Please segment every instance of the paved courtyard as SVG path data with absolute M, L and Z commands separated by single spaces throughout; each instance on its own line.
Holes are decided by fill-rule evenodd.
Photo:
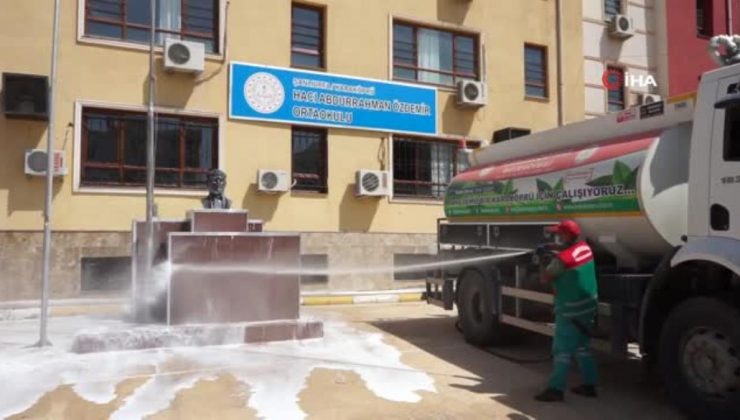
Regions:
M 266 345 L 237 345 L 212 348 L 169 349 L 77 355 L 64 350 L 73 334 L 80 328 L 106 328 L 118 321 L 107 315 L 83 315 L 51 318 L 50 331 L 56 347 L 42 351 L 21 348 L 35 339 L 37 320 L 0 321 L 0 381 L 5 389 L 0 397 L 0 416 L 15 419 L 89 419 L 112 418 L 195 419 L 267 418 L 272 419 L 515 419 L 680 419 L 656 384 L 641 382 L 639 362 L 600 358 L 603 381 L 602 397 L 595 401 L 569 395 L 565 404 L 545 405 L 530 398 L 545 383 L 549 370 L 549 362 L 518 364 L 466 344 L 455 328 L 452 314 L 421 303 L 332 306 L 303 308 L 304 315 L 325 320 L 326 338 L 303 343 L 278 343 Z M 534 338 L 514 347 L 495 349 L 501 353 L 535 361 L 547 356 L 547 341 Z

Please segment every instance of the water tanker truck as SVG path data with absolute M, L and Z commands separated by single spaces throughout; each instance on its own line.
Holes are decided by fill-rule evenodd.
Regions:
M 477 149 L 469 157 L 471 167 L 454 178 L 445 195 L 445 218 L 438 221 L 438 258 L 457 259 L 532 249 L 551 240 L 544 228 L 566 218 L 577 220 L 583 230 L 583 238 L 592 246 L 596 259 L 600 305 L 594 347 L 625 357 L 631 344 L 636 344 L 645 366 L 656 367 L 672 400 L 693 418 L 740 418 L 740 64 L 731 64 L 703 74 L 697 94 L 673 98 Z M 450 310 L 457 306 L 460 329 L 467 341 L 479 345 L 508 341 L 520 329 L 552 336 L 552 295 L 548 285 L 539 284 L 540 266 L 532 254 L 471 264 L 458 264 L 434 271 L 427 279 L 427 301 Z

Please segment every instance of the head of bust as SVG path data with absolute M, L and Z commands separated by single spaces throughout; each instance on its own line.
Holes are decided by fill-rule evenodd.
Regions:
M 213 169 L 208 172 L 207 179 L 207 184 L 210 195 L 215 196 L 223 196 L 226 184 L 226 174 L 219 169 Z

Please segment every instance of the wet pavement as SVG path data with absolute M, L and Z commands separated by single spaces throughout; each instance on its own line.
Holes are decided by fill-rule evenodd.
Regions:
M 93 318 L 53 317 L 50 329 L 56 347 L 43 353 L 20 348 L 33 342 L 37 320 L 0 321 L 0 377 L 5 387 L 15 382 L 19 398 L 0 397 L 0 414 L 14 418 L 94 419 L 111 418 L 199 419 L 263 418 L 276 419 L 530 419 L 682 419 L 670 406 L 658 384 L 642 381 L 639 360 L 619 361 L 606 356 L 599 357 L 603 386 L 598 401 L 567 395 L 565 404 L 536 403 L 531 397 L 547 381 L 549 362 L 515 363 L 466 344 L 456 330 L 454 314 L 422 303 L 401 303 L 302 308 L 303 313 L 326 321 L 327 338 L 299 343 L 229 346 L 204 349 L 168 349 L 79 356 L 68 354 L 64 348 L 80 325 L 103 327 L 116 322 L 99 314 Z M 547 340 L 532 338 L 521 344 L 495 349 L 499 353 L 533 361 L 547 357 Z

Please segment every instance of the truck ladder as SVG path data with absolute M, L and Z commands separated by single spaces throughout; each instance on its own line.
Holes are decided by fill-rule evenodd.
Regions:
M 538 322 L 525 319 L 518 313 L 513 314 L 515 315 L 500 314 L 500 322 L 523 329 L 545 335 L 554 336 L 554 324 L 547 322 Z M 553 295 L 514 287 L 501 286 L 501 295 L 515 298 L 516 312 L 520 312 L 519 309 L 521 300 L 531 301 L 553 305 L 554 301 Z M 596 338 L 592 339 L 592 346 L 599 350 L 622 356 L 627 354 L 627 342 L 623 338 L 622 334 L 612 334 L 609 341 Z M 598 314 L 602 316 L 607 316 L 611 317 L 615 315 L 610 304 L 602 302 L 598 304 Z

